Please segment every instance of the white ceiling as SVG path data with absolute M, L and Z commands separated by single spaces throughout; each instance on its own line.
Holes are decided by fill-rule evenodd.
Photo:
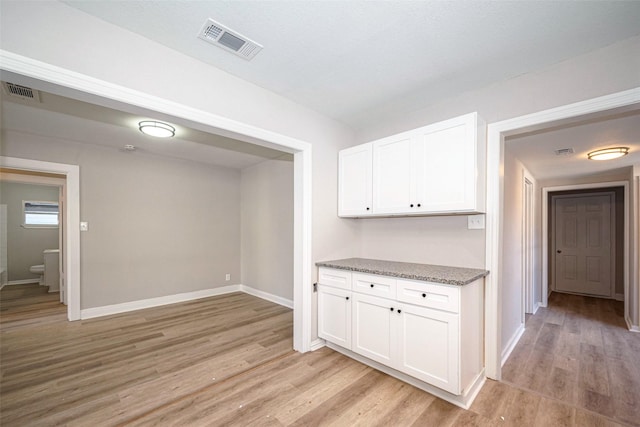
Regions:
M 172 0 L 144 1 L 78 0 L 64 3 L 188 55 L 298 102 L 358 129 L 383 118 L 424 107 L 428 103 L 546 67 L 558 62 L 636 35 L 640 34 L 640 1 L 354 1 L 178 1 Z M 206 19 L 211 18 L 264 45 L 264 49 L 250 62 L 196 38 Z
M 15 131 L 61 139 L 67 141 L 87 143 L 111 147 L 121 150 L 128 144 L 137 147 L 136 152 L 158 155 L 231 168 L 240 169 L 251 166 L 269 159 L 278 158 L 292 160 L 291 155 L 264 147 L 176 125 L 176 137 L 168 139 L 155 138 L 142 134 L 137 127 L 138 122 L 145 119 L 154 119 L 154 117 L 136 115 L 39 91 L 41 102 L 23 101 L 19 98 L 5 95 L 0 90 L 2 105 L 2 131 Z
M 573 177 L 597 174 L 621 168 L 640 164 L 640 105 L 636 105 L 635 110 L 627 111 L 609 116 L 594 118 L 582 122 L 558 126 L 548 129 L 506 138 L 506 151 L 513 153 L 527 168 L 534 177 L 539 180 Z M 606 161 L 595 161 L 586 159 L 589 151 L 616 146 L 630 147 L 630 153 L 622 158 Z M 574 148 L 574 154 L 557 156 L 554 151 L 562 148 Z

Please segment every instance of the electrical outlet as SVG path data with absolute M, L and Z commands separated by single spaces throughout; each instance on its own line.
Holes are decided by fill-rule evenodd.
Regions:
M 471 215 L 467 217 L 468 219 L 468 229 L 485 229 L 485 216 L 484 214 L 481 214 L 477 215 Z
M 231 276 L 230 274 L 226 274 L 225 280 L 228 281 L 230 281 L 231 277 Z

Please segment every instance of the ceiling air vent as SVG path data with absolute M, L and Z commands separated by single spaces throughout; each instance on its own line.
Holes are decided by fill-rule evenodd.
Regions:
M 19 98 L 23 100 L 31 101 L 40 102 L 39 92 L 31 88 L 27 87 L 8 82 L 2 82 L 3 89 L 6 94 L 10 96 Z
M 555 154 L 558 156 L 562 156 L 572 154 L 574 153 L 574 149 L 572 148 L 561 148 L 563 149 L 559 149 L 555 150 Z
M 263 48 L 263 46 L 209 18 L 202 28 L 198 36 L 199 38 L 215 45 L 231 52 L 245 59 L 250 60 Z

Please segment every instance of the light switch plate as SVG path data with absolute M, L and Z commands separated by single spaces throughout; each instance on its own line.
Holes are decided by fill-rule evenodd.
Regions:
M 468 229 L 485 229 L 485 216 L 484 214 L 480 214 L 478 215 L 469 215 L 468 218 Z
M 80 231 L 88 231 L 89 227 L 88 226 L 88 222 L 80 222 Z

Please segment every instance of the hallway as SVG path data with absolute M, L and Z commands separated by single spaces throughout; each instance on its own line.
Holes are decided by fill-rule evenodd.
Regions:
M 571 406 L 592 411 L 619 422 L 640 425 L 640 334 L 628 331 L 623 318 L 623 303 L 618 301 L 575 295 L 555 293 L 550 295 L 548 307 L 539 309 L 535 315 L 527 317 L 525 332 L 503 368 L 502 377 L 504 382 L 562 401 Z

